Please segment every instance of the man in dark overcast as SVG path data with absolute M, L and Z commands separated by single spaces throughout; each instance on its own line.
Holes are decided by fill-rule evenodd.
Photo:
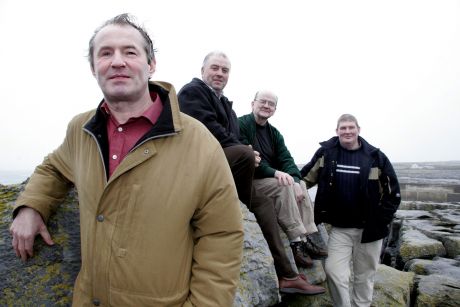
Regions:
M 178 95 L 181 111 L 192 116 L 200 121 L 204 124 L 220 143 L 228 160 L 233 175 L 239 198 L 245 204 L 250 206 L 252 187 L 252 181 L 255 168 L 260 161 L 259 154 L 250 147 L 241 144 L 240 139 L 239 127 L 236 115 L 232 107 L 232 102 L 222 93 L 228 81 L 231 69 L 231 64 L 226 54 L 219 51 L 213 51 L 206 55 L 202 64 L 201 73 L 203 79 L 194 78 L 179 91 Z

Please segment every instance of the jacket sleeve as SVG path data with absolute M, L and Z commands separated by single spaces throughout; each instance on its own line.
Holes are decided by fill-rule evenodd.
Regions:
M 322 163 L 323 159 L 323 152 L 322 148 L 321 148 L 316 151 L 316 152 L 312 158 L 300 171 L 303 180 L 305 181 L 307 188 L 310 188 L 317 184 L 318 182 L 319 171 L 321 167 L 323 167 Z
M 287 173 L 293 177 L 296 182 L 300 182 L 301 178 L 301 174 L 290 153 L 288 149 L 285 144 L 284 138 L 279 131 L 274 128 L 275 132 L 274 133 L 275 135 L 276 153 L 279 170 Z
M 192 274 L 190 284 L 190 293 L 187 304 L 195 306 L 232 306 L 237 285 L 239 281 L 240 267 L 242 259 L 243 230 L 242 225 L 242 215 L 236 190 L 228 163 L 221 148 L 218 148 L 213 156 L 209 157 L 207 174 L 201 194 L 201 206 L 195 213 L 192 223 L 195 244 L 193 254 Z
M 380 152 L 380 156 L 382 173 L 379 178 L 380 184 L 382 188 L 380 205 L 383 221 L 387 224 L 391 222 L 394 216 L 394 214 L 397 210 L 401 201 L 400 190 L 399 183 L 395 172 L 392 165 L 389 160 L 384 154 Z
M 217 117 L 216 111 L 209 100 L 212 98 L 203 88 L 197 85 L 189 84 L 183 87 L 178 94 L 178 98 L 181 111 L 193 117 L 203 123 L 219 142 L 223 148 L 234 145 L 240 144 L 238 137 L 219 123 Z
M 240 131 L 240 142 L 245 145 L 251 145 L 253 146 L 254 141 L 251 135 L 250 122 L 248 115 L 245 115 L 238 118 L 238 122 Z
M 51 213 L 55 211 L 58 205 L 64 201 L 68 191 L 72 185 L 70 179 L 70 165 L 69 160 L 70 156 L 69 143 L 69 134 L 71 124 L 67 130 L 67 135 L 62 144 L 53 152 L 47 156 L 41 164 L 37 166 L 30 178 L 23 191 L 16 200 L 13 212 L 13 218 L 17 215 L 19 207 L 25 206 L 30 207 L 38 211 L 46 223 Z

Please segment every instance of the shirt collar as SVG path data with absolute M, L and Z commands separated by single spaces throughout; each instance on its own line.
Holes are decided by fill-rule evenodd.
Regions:
M 157 104 L 162 104 L 162 103 L 159 97 L 156 92 L 150 92 L 151 99 L 153 103 L 139 116 L 137 117 L 131 117 L 128 121 L 128 122 L 132 119 L 143 117 L 150 121 L 154 125 L 157 120 L 159 115 L 158 112 Z M 111 119 L 116 121 L 114 117 L 111 116 L 111 112 L 109 107 L 106 101 L 104 101 L 101 106 L 103 113 L 106 117 L 106 118 L 110 117 Z

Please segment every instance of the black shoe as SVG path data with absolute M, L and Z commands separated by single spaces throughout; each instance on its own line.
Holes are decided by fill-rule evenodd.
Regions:
M 291 242 L 290 244 L 294 258 L 295 262 L 298 267 L 309 268 L 313 266 L 313 262 L 309 255 L 306 253 L 302 247 L 303 243 L 303 242 L 298 241 L 300 242 Z
M 316 244 L 307 236 L 306 237 L 306 242 L 302 241 L 302 248 L 304 252 L 305 253 L 309 255 L 313 259 L 323 259 L 327 257 L 329 253 L 325 249 L 320 247 Z

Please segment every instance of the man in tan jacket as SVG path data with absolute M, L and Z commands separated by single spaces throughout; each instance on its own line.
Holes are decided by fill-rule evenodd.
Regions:
M 238 197 L 227 161 L 221 147 L 210 132 L 194 119 L 180 112 L 174 87 L 166 82 L 149 82 L 156 66 L 152 41 L 144 29 L 136 24 L 128 14 L 122 14 L 109 20 L 96 30 L 89 44 L 89 60 L 92 71 L 105 97 L 96 109 L 76 116 L 69 124 L 63 144 L 47 156 L 31 177 L 24 191 L 17 200 L 11 227 L 12 244 L 17 256 L 25 260 L 33 255 L 34 236 L 40 235 L 49 246 L 54 244 L 46 226 L 49 216 L 73 184 L 79 195 L 82 267 L 76 280 L 73 295 L 73 306 L 231 306 L 239 278 L 243 235 Z

